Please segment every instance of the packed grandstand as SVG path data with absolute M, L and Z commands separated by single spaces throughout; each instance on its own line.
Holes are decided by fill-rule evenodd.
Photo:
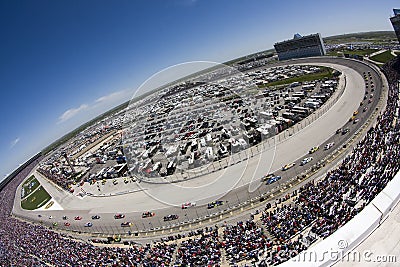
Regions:
M 37 159 L 21 170 L 0 192 L 0 266 L 183 266 L 213 266 L 228 265 L 235 266 L 263 262 L 274 265 L 287 261 L 296 254 L 306 249 L 316 240 L 326 238 L 354 217 L 380 192 L 399 170 L 400 140 L 398 115 L 399 109 L 399 99 L 400 59 L 396 58 L 382 67 L 389 84 L 386 108 L 379 115 L 375 124 L 341 162 L 338 166 L 328 172 L 322 179 L 310 181 L 291 194 L 286 195 L 273 202 L 269 202 L 243 220 L 232 223 L 223 223 L 167 237 L 145 245 L 130 243 L 125 246 L 104 246 L 98 243 L 109 243 L 111 240 L 98 240 L 82 241 L 66 234 L 55 231 L 43 225 L 23 221 L 11 215 L 16 189 L 42 158 Z

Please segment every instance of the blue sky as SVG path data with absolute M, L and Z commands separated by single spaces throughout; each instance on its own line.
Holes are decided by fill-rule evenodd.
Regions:
M 251 53 L 271 48 L 275 42 L 290 38 L 297 32 L 304 34 L 319 32 L 324 36 L 356 32 L 382 30 L 393 30 L 389 21 L 392 8 L 400 7 L 400 1 L 345 0 L 327 1 L 308 0 L 254 1 L 212 0 L 106 1 L 42 1 L 0 0 L 0 87 L 2 92 L 0 153 L 0 179 L 42 148 L 76 127 L 108 109 L 129 99 L 137 87 L 153 74 L 169 66 L 183 62 L 199 60 L 222 62 Z

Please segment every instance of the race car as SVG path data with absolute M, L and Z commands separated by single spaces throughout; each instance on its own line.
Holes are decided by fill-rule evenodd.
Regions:
M 342 135 L 344 135 L 348 133 L 350 131 L 349 128 L 344 129 L 342 131 Z
M 84 226 L 87 227 L 91 227 L 94 225 L 90 222 L 87 222 L 87 224 L 86 222 Z
M 170 214 L 172 215 L 164 216 L 163 220 L 165 221 L 169 221 L 178 219 L 179 217 L 179 216 L 175 214 Z
M 313 160 L 313 157 L 307 157 L 305 158 L 300 162 L 300 166 L 303 166 L 309 162 Z
M 148 212 L 143 212 L 142 214 L 142 218 L 146 218 L 155 216 L 155 213 L 154 212 L 146 211 Z
M 328 150 L 333 147 L 335 143 L 333 142 L 326 144 L 324 148 L 324 150 Z
M 312 147 L 309 151 L 309 154 L 315 153 L 319 148 L 319 146 L 314 146 L 316 147 Z
M 81 220 L 83 218 L 80 216 L 76 216 L 75 215 L 74 220 Z
M 120 219 L 125 218 L 125 215 L 123 214 L 118 213 L 114 215 L 114 219 Z
M 187 202 L 182 204 L 182 209 L 187 209 L 187 208 L 196 206 L 196 203 L 194 202 Z
M 266 183 L 268 185 L 273 183 L 281 179 L 281 176 L 275 176 L 273 177 L 268 179 Z
M 122 224 L 121 222 L 121 227 L 131 227 L 132 225 L 132 223 L 130 222 L 123 222 Z
M 294 165 L 295 167 L 295 163 L 294 162 L 292 163 L 287 164 L 282 167 L 282 171 L 285 171 L 293 167 Z
M 98 215 L 94 215 L 91 217 L 93 220 L 100 219 L 100 216 Z
M 210 209 L 224 204 L 224 202 L 220 200 L 216 200 L 218 201 L 214 201 L 210 203 L 208 203 L 207 208 Z
M 270 174 L 266 174 L 262 179 L 262 181 L 268 181 L 269 179 L 274 177 L 276 175 L 273 173 L 268 173 Z

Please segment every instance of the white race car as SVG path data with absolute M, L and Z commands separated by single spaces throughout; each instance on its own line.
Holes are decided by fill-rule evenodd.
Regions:
M 329 150 L 330 148 L 334 146 L 335 143 L 333 142 L 326 144 L 324 148 L 325 150 Z
M 194 202 L 185 202 L 187 203 L 183 203 L 181 207 L 183 208 L 181 209 L 185 209 L 196 206 L 196 203 Z

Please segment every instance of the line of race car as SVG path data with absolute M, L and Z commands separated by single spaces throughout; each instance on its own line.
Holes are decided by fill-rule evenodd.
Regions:
M 220 200 L 216 200 L 207 204 L 207 209 L 211 209 L 215 207 L 220 206 L 224 204 L 224 201 Z M 164 216 L 163 219 L 164 222 L 175 220 L 179 219 L 179 215 L 175 214 L 169 214 L 171 215 Z M 147 211 L 142 213 L 142 219 L 154 217 L 156 215 L 155 212 L 154 212 Z M 181 205 L 182 210 L 183 209 L 187 209 L 191 207 L 195 207 L 197 203 L 193 202 L 186 202 Z M 117 213 L 113 216 L 115 220 L 124 219 L 125 215 L 121 213 Z M 65 222 L 62 224 L 67 227 L 71 226 L 71 223 L 67 220 L 70 219 L 66 216 L 61 217 Z M 130 227 L 134 224 L 133 223 L 129 221 L 125 221 L 121 223 L 121 227 Z M 101 218 L 100 215 L 94 215 L 90 217 L 93 220 L 98 220 Z M 94 223 L 90 222 L 86 222 L 83 227 L 92 227 Z M 81 216 L 75 216 L 74 219 L 76 221 L 80 221 L 84 218 Z M 58 221 L 51 224 L 55 227 L 59 225 Z M 50 215 L 48 219 L 53 219 L 53 216 Z M 39 214 L 38 217 L 40 218 L 43 216 Z

